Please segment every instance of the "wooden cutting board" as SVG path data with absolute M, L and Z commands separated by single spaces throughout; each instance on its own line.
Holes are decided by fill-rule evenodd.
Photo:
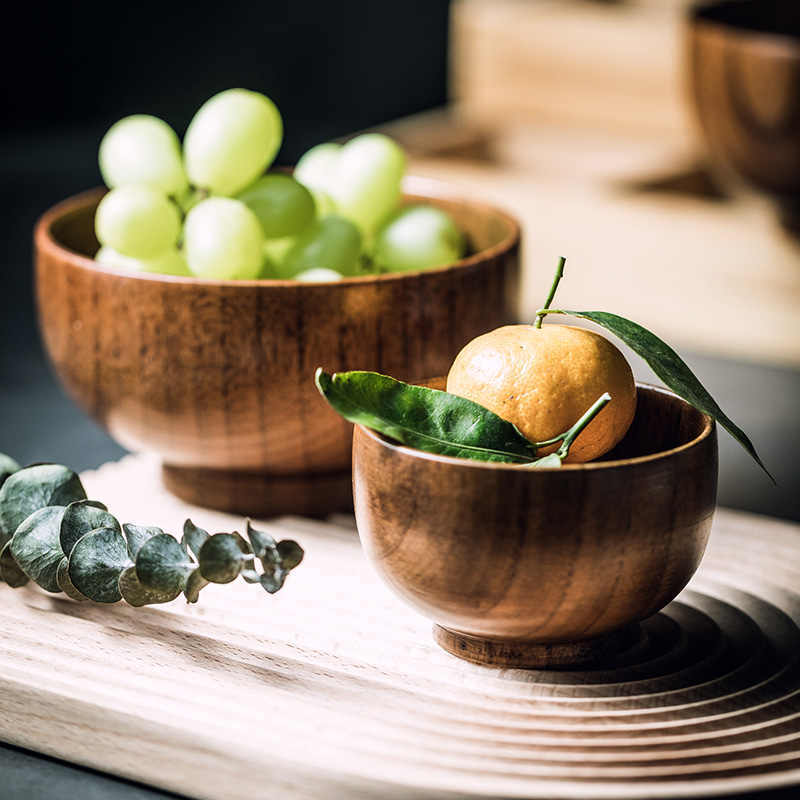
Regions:
M 694 797 L 800 783 L 800 526 L 720 509 L 703 567 L 679 598 L 645 624 L 647 643 L 612 669 L 554 672 L 491 669 L 463 662 L 439 650 L 432 642 L 429 623 L 394 598 L 363 560 L 352 518 L 338 517 L 325 522 L 286 517 L 264 525 L 277 536 L 297 538 L 306 549 L 306 559 L 274 598 L 245 583 L 207 587 L 198 606 L 175 603 L 144 609 L 79 604 L 32 589 L 0 588 L 0 736 L 4 741 L 195 797 L 233 800 L 266 796 L 288 798 L 484 797 L 587 798 Z M 183 505 L 161 489 L 155 464 L 144 457 L 129 457 L 84 476 L 87 490 L 125 520 L 158 524 L 175 532 L 187 515 L 211 530 L 228 530 L 242 520 Z

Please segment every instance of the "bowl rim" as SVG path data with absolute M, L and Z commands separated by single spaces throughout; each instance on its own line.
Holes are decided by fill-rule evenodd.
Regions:
M 291 279 L 212 279 L 131 271 L 109 267 L 60 243 L 52 233 L 53 226 L 67 216 L 78 212 L 99 199 L 108 190 L 103 187 L 96 187 L 66 198 L 45 211 L 36 222 L 34 236 L 36 255 L 44 253 L 51 257 L 88 271 L 154 283 L 168 283 L 202 287 L 278 288 L 319 287 L 344 287 L 375 284 L 452 272 L 473 267 L 506 254 L 520 245 L 521 227 L 517 218 L 508 212 L 492 204 L 459 195 L 454 185 L 437 179 L 408 174 L 403 180 L 403 195 L 421 199 L 429 198 L 458 203 L 488 212 L 500 218 L 510 231 L 499 243 L 453 263 L 431 269 L 344 277 L 338 281 L 313 281 L 303 282 Z
M 506 462 L 489 462 L 435 454 L 390 441 L 381 434 L 361 424 L 355 424 L 359 432 L 386 449 L 414 458 L 466 468 L 497 470 L 524 471 L 532 475 L 572 472 L 602 471 L 628 467 L 670 459 L 698 446 L 714 434 L 716 423 L 709 415 L 697 409 L 674 392 L 664 387 L 636 381 L 637 391 L 641 389 L 672 397 L 689 406 L 704 418 L 703 428 L 699 434 L 688 442 L 669 449 L 650 454 L 606 461 L 594 461 L 582 463 L 568 463 L 561 466 L 531 469 L 529 465 Z
M 796 60 L 800 57 L 800 40 L 796 37 L 785 33 L 761 31 L 710 18 L 705 14 L 730 4 L 730 0 L 696 0 L 687 10 L 688 23 L 691 30 L 697 32 L 711 33 L 718 36 L 737 40 L 737 45 L 773 51 L 769 55 Z

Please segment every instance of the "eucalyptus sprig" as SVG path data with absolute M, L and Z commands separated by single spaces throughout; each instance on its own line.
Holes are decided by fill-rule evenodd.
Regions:
M 259 583 L 269 594 L 281 589 L 289 572 L 301 562 L 304 552 L 294 540 L 278 540 L 246 523 L 246 539 L 237 532 L 210 534 L 187 519 L 180 540 L 157 527 L 120 523 L 102 503 L 88 500 L 79 476 L 64 465 L 39 464 L 20 469 L 14 461 L 0 453 L 0 579 L 13 587 L 23 586 L 31 579 L 47 592 L 63 592 L 75 600 L 114 603 L 122 599 L 133 606 L 170 602 L 183 593 L 189 603 L 197 602 L 201 589 L 210 583 L 228 583 L 240 576 L 248 583 Z

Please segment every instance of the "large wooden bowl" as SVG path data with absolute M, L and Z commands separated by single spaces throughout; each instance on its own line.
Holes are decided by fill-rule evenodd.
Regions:
M 791 0 L 727 0 L 723 2 L 701 3 L 691 10 L 688 31 L 688 60 L 692 98 L 711 156 L 778 201 L 784 223 L 793 228 L 800 228 L 800 4 Z
M 72 397 L 126 448 L 160 455 L 168 488 L 189 502 L 249 514 L 323 513 L 352 503 L 350 471 L 352 428 L 328 407 L 314 388 L 313 370 L 372 369 L 411 381 L 446 372 L 459 349 L 473 337 L 514 319 L 518 276 L 519 226 L 511 216 L 483 203 L 452 198 L 433 182 L 411 179 L 406 200 L 432 203 L 448 210 L 466 233 L 475 254 L 454 265 L 424 272 L 360 277 L 327 284 L 305 284 L 288 280 L 218 281 L 123 272 L 100 266 L 92 258 L 98 247 L 93 230 L 94 211 L 102 192 L 92 192 L 69 199 L 45 213 L 36 227 L 36 291 L 41 331 L 54 368 Z
M 474 661 L 520 666 L 551 666 L 585 663 L 639 643 L 638 624 L 674 599 L 694 573 L 705 550 L 715 505 L 717 481 L 717 443 L 714 422 L 669 391 L 640 385 L 636 416 L 625 439 L 603 461 L 544 469 L 472 461 L 434 455 L 398 445 L 359 425 L 355 429 L 353 472 L 355 511 L 360 537 L 370 561 L 393 589 L 434 622 L 436 639 L 447 651 Z

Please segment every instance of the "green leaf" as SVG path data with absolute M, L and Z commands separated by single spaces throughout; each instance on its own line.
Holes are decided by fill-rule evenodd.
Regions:
M 77 474 L 65 466 L 54 464 L 39 464 L 21 469 L 8 477 L 0 489 L 0 548 L 8 541 L 22 522 L 35 511 L 48 506 L 66 506 L 73 501 L 85 499 L 86 494 Z
M 646 361 L 665 385 L 697 409 L 713 418 L 734 437 L 771 479 L 775 483 L 773 477 L 761 460 L 748 436 L 726 415 L 687 365 L 671 347 L 658 337 L 637 323 L 614 314 L 600 311 L 580 311 L 559 310 L 548 312 L 566 314 L 592 321 L 616 335 Z
M 84 535 L 75 545 L 69 558 L 68 574 L 73 586 L 80 592 L 93 601 L 103 603 L 114 603 L 122 599 L 118 584 L 120 575 L 130 564 L 125 540 L 119 530 L 114 528 L 100 528 Z
M 555 452 L 538 459 L 528 466 L 532 468 L 558 468 L 562 466 L 562 458 Z
M 197 558 L 199 558 L 199 553 L 202 546 L 209 537 L 208 532 L 198 527 L 189 519 L 184 522 L 182 542 L 187 549 Z
M 281 567 L 287 571 L 287 572 L 301 563 L 305 552 L 295 540 L 281 540 L 277 545 L 277 550 L 279 555 Z
M 166 590 L 157 589 L 144 586 L 139 580 L 135 566 L 130 566 L 122 572 L 119 578 L 119 590 L 124 600 L 133 607 L 140 607 L 145 605 L 166 603 L 175 599 L 180 594 L 181 588 L 173 586 Z
M 128 523 L 124 523 L 123 528 L 127 543 L 128 552 L 132 560 L 135 560 L 143 544 L 155 536 L 165 534 L 161 528 L 153 526 L 140 526 Z
M 199 567 L 203 578 L 210 582 L 224 584 L 234 580 L 245 565 L 246 555 L 250 554 L 250 547 L 240 535 L 229 533 L 220 533 L 210 536 L 203 545 L 199 554 Z
M 524 437 L 516 427 L 477 403 L 446 392 L 408 384 L 374 372 L 352 371 L 331 375 L 318 368 L 315 377 L 317 388 L 333 408 L 348 421 L 364 425 L 405 445 L 436 454 L 486 461 L 529 463 L 535 459 L 536 447 Z
M 250 541 L 254 555 L 261 560 L 267 552 L 276 552 L 276 540 L 270 534 L 253 528 L 249 518 L 246 524 L 246 532 L 247 536 Z
M 278 568 L 271 572 L 266 572 L 260 576 L 260 582 L 262 586 L 268 593 L 272 594 L 277 592 L 283 587 L 288 571 Z
M 60 527 L 65 510 L 64 506 L 47 506 L 34 512 L 18 526 L 10 543 L 10 552 L 20 569 L 31 579 L 48 592 L 59 593 L 61 590 L 57 581 L 57 568 L 63 556 L 59 539 Z
M 69 557 L 76 542 L 88 532 L 100 528 L 113 528 L 120 530 L 119 523 L 114 516 L 109 513 L 105 505 L 96 501 L 80 500 L 69 504 L 65 510 L 61 524 L 60 535 L 61 548 L 65 556 Z
M 0 453 L 0 488 L 8 477 L 21 469 L 20 465 L 13 459 L 5 453 Z
M 199 568 L 196 568 L 188 577 L 184 590 L 184 594 L 188 603 L 196 603 L 199 598 L 199 594 L 202 589 L 210 583 L 202 576 Z
M 69 560 L 65 555 L 58 566 L 57 575 L 57 582 L 62 591 L 73 600 L 84 602 L 90 599 L 77 590 L 72 583 L 69 577 Z
M 138 551 L 136 558 L 136 572 L 139 580 L 144 587 L 168 594 L 175 591 L 175 596 L 182 591 L 190 574 L 196 567 L 181 544 L 172 535 L 162 533 L 154 536 L 145 542 Z
M 29 582 L 29 578 L 20 568 L 12 556 L 10 549 L 10 542 L 7 542 L 0 550 L 0 580 L 5 581 L 11 588 L 19 588 L 25 585 Z

